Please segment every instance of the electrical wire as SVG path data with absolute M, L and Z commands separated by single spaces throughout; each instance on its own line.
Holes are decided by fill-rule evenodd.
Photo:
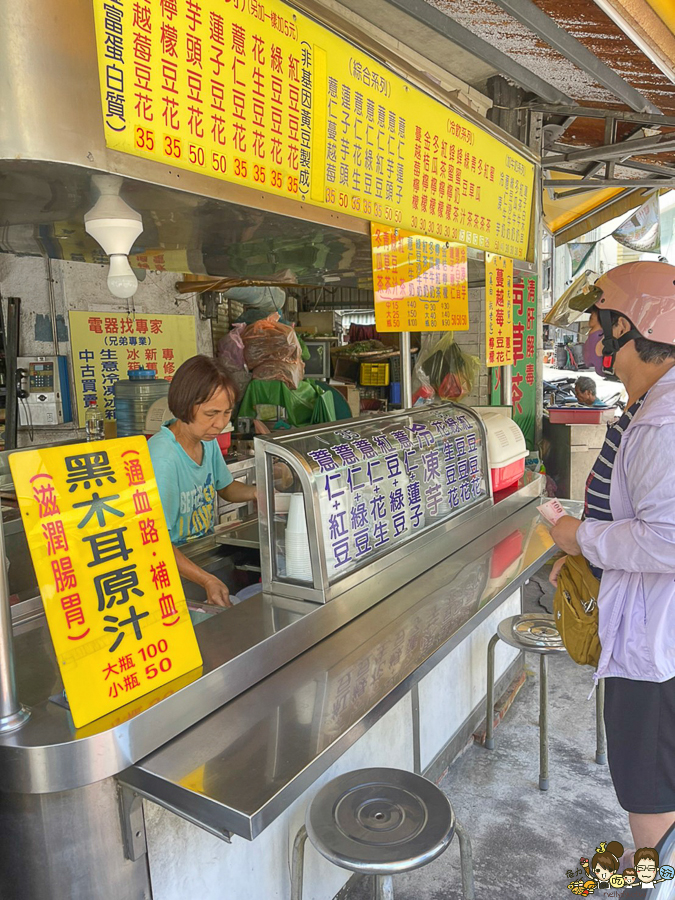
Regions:
M 23 406 L 25 415 L 26 415 L 26 420 L 28 424 L 28 429 L 29 438 L 32 444 L 34 437 L 34 428 L 32 420 L 32 416 L 30 408 L 24 399 L 20 397 L 20 401 Z

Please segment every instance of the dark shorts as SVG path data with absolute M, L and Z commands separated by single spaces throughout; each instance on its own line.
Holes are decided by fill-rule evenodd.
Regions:
M 608 677 L 605 681 L 605 697 L 604 718 L 607 736 L 608 763 L 619 803 L 628 813 L 651 814 L 675 811 L 675 678 L 659 683 Z

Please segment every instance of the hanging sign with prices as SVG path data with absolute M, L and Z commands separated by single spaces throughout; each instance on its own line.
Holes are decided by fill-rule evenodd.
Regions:
M 536 379 L 537 345 L 537 276 L 526 274 L 515 278 L 513 289 L 513 308 L 514 312 L 513 339 L 514 358 L 513 362 L 512 389 L 513 417 L 525 436 L 528 448 L 532 450 L 536 449 L 535 439 L 536 423 L 536 408 L 538 389 Z M 493 405 L 500 404 L 501 383 L 499 370 L 494 370 L 491 389 L 491 401 Z
M 513 365 L 513 261 L 504 257 L 488 253 L 485 261 L 486 283 L 486 362 L 487 367 Z
M 69 315 L 71 332 L 71 343 L 79 424 L 83 427 L 85 410 L 93 399 L 107 420 L 115 420 L 115 403 L 114 386 L 117 381 L 128 377 L 128 371 L 143 368 L 155 371 L 158 377 L 170 381 L 178 367 L 197 353 L 194 317 L 178 315 L 139 315 L 78 311 L 71 311 Z
M 110 148 L 313 205 L 518 258 L 527 258 L 535 165 L 472 122 L 455 113 L 331 31 L 277 0 L 139 0 L 93 0 L 105 140 Z
M 465 246 L 374 224 L 371 227 L 371 239 L 376 327 L 380 332 L 469 330 L 468 301 L 467 250 Z
M 179 578 L 145 438 L 135 437 L 27 451 L 10 455 L 10 465 L 25 530 L 63 683 L 75 726 L 80 727 L 146 695 L 201 665 L 201 657 Z

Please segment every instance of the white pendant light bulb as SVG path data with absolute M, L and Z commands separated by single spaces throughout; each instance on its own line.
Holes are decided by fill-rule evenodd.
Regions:
M 122 254 L 115 254 L 110 256 L 110 264 L 107 285 L 109 290 L 112 295 L 120 299 L 129 299 L 135 294 L 138 287 L 138 281 L 129 263 L 127 256 Z
M 141 215 L 130 207 L 118 194 L 123 181 L 116 176 L 96 175 L 92 179 L 99 191 L 99 197 L 94 207 L 84 215 L 85 230 L 99 243 L 110 259 L 110 267 L 107 283 L 111 294 L 120 299 L 128 299 L 134 295 L 139 284 L 128 262 L 128 256 L 135 241 L 144 230 Z

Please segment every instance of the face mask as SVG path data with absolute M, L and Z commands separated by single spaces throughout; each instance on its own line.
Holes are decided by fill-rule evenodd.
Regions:
M 614 367 L 616 355 L 621 348 L 630 341 L 635 339 L 641 337 L 640 333 L 633 327 L 618 339 L 613 336 L 613 329 L 612 318 L 610 310 L 599 308 L 598 313 L 599 320 L 603 331 L 603 373 L 614 378 Z

